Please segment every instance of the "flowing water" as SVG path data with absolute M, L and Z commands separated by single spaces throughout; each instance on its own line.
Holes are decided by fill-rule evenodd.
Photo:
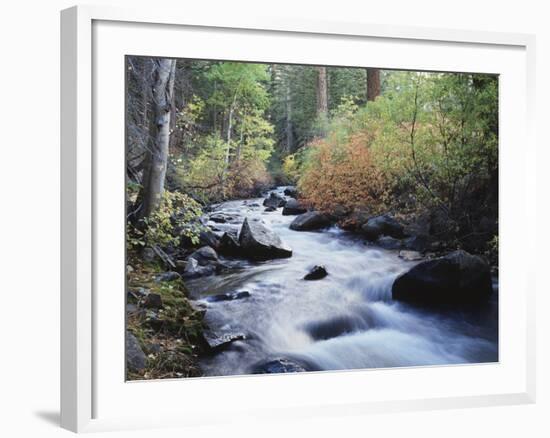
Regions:
M 498 361 L 498 293 L 494 294 L 489 305 L 476 311 L 444 311 L 423 310 L 391 300 L 391 286 L 395 277 L 415 264 L 401 260 L 396 252 L 369 245 L 359 238 L 334 227 L 316 232 L 299 232 L 288 229 L 295 216 L 283 216 L 280 210 L 264 213 L 263 198 L 222 203 L 214 209 L 232 217 L 229 223 L 211 225 L 220 231 L 239 229 L 245 217 L 260 220 L 294 250 L 291 258 L 256 263 L 227 259 L 223 260 L 237 268 L 223 274 L 189 281 L 188 285 L 193 298 L 207 305 L 206 322 L 218 334 L 245 334 L 247 339 L 233 342 L 230 348 L 213 356 L 202 359 L 201 365 L 206 376 L 249 374 L 256 365 L 278 359 L 286 359 L 300 363 L 309 370 L 335 370 L 491 362 Z M 250 297 L 230 301 L 208 302 L 208 295 L 248 290 Z M 324 265 L 330 275 L 318 281 L 306 281 L 302 278 L 315 265 Z M 276 191 L 282 194 L 282 187 Z

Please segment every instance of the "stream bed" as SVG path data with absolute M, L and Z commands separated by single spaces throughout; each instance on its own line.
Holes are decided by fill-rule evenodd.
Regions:
M 219 275 L 198 278 L 187 282 L 191 298 L 207 306 L 206 321 L 211 330 L 221 335 L 242 337 L 225 350 L 201 359 L 201 367 L 205 376 L 239 375 L 265 371 L 266 364 L 274 365 L 277 371 L 290 364 L 284 371 L 295 371 L 296 364 L 302 370 L 315 371 L 493 362 L 498 361 L 498 293 L 493 293 L 490 303 L 474 311 L 437 311 L 418 308 L 391 300 L 391 289 L 394 279 L 418 262 L 406 262 L 398 257 L 398 251 L 390 251 L 368 244 L 357 236 L 333 227 L 316 232 L 293 231 L 288 228 L 295 216 L 283 216 L 280 208 L 271 212 L 264 212 L 263 198 L 227 202 L 214 207 L 215 212 L 223 213 L 228 220 L 224 223 L 208 223 L 218 232 L 239 230 L 244 219 L 261 221 L 278 235 L 294 252 L 291 258 L 254 262 L 237 259 L 220 258 L 233 268 Z M 319 280 L 307 281 L 302 278 L 315 265 L 324 265 L 329 275 Z M 239 299 L 211 302 L 208 296 L 245 291 Z M 275 191 L 282 196 L 284 187 Z

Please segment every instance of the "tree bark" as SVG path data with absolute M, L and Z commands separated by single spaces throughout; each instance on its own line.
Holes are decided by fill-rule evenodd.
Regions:
M 367 101 L 373 101 L 379 96 L 381 91 L 380 78 L 380 70 L 375 68 L 367 68 Z
M 286 121 L 285 125 L 286 143 L 286 153 L 291 155 L 293 148 L 293 142 L 292 119 L 292 106 L 290 84 L 287 79 L 285 100 L 286 106 Z
M 142 196 L 143 206 L 140 212 L 140 217 L 147 217 L 159 206 L 164 189 L 169 149 L 170 129 L 171 104 L 173 97 L 173 88 L 174 82 L 170 79 L 174 69 L 175 60 L 165 59 L 157 59 L 155 62 L 154 82 L 152 92 L 152 139 L 151 146 L 148 152 L 148 171 L 144 174 L 148 177 L 143 182 Z
M 327 117 L 328 112 L 328 95 L 327 78 L 327 74 L 326 67 L 317 67 L 318 76 L 317 77 L 317 116 Z

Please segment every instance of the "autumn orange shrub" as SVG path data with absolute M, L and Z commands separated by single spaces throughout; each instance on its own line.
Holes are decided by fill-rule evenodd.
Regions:
M 333 139 L 318 139 L 308 144 L 309 160 L 299 181 L 299 188 L 304 200 L 320 210 L 329 212 L 342 211 L 351 211 L 355 209 L 367 208 L 373 212 L 383 210 L 388 196 L 388 184 L 384 174 L 376 164 L 369 147 L 373 137 L 363 130 L 349 136 L 346 142 L 337 142 Z

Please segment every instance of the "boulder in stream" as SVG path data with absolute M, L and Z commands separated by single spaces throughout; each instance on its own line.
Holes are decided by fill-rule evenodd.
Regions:
M 212 302 L 231 301 L 250 297 L 250 293 L 247 291 L 240 291 L 238 292 L 231 292 L 227 293 L 208 296 L 205 301 Z
M 308 274 L 305 275 L 303 279 L 306 280 L 318 280 L 323 278 L 327 276 L 328 274 L 325 267 L 321 265 L 316 265 L 310 270 Z
M 300 215 L 296 217 L 290 225 L 290 229 L 297 231 L 309 231 L 316 230 L 327 227 L 331 225 L 331 221 L 329 217 L 325 214 L 315 211 L 311 211 Z
M 253 366 L 252 371 L 253 374 L 263 374 L 286 373 L 304 372 L 308 370 L 303 366 L 297 362 L 288 359 L 282 358 L 277 359 L 273 360 Z
M 242 333 L 223 333 L 219 334 L 215 332 L 211 331 L 203 331 L 203 338 L 205 342 L 206 348 L 210 354 L 219 352 L 225 350 L 231 346 L 234 342 L 247 339 L 246 335 Z
M 292 256 L 292 250 L 284 244 L 276 234 L 261 223 L 257 221 L 249 221 L 245 218 L 239 236 L 239 243 L 245 256 L 253 260 L 267 260 L 277 258 L 287 258 Z
M 402 241 L 393 237 L 384 235 L 382 235 L 376 240 L 376 244 L 385 249 L 392 250 L 394 250 L 401 249 L 403 245 Z
M 422 262 L 412 268 L 395 279 L 392 288 L 392 299 L 428 306 L 464 305 L 480 303 L 488 300 L 492 292 L 492 283 L 489 265 L 481 258 L 470 254 L 462 250 L 457 250 L 443 257 Z
M 370 240 L 375 240 L 383 235 L 395 238 L 400 238 L 404 237 L 404 227 L 392 217 L 387 214 L 382 215 L 370 218 L 361 228 L 364 235 Z
M 300 202 L 295 199 L 290 199 L 283 208 L 282 213 L 282 215 L 298 215 L 303 214 L 307 212 L 307 208 L 303 206 Z
M 284 193 L 285 196 L 288 196 L 292 198 L 297 198 L 298 193 L 296 187 L 292 186 L 288 186 L 290 187 L 285 188 L 283 193 Z
M 218 249 L 219 253 L 226 256 L 231 256 L 235 257 L 240 255 L 243 252 L 238 242 L 237 237 L 232 234 L 225 232 L 221 237 Z
M 274 192 L 271 192 L 269 196 L 263 201 L 263 205 L 266 207 L 272 207 L 276 208 L 283 207 L 286 203 L 287 201 L 279 195 Z

